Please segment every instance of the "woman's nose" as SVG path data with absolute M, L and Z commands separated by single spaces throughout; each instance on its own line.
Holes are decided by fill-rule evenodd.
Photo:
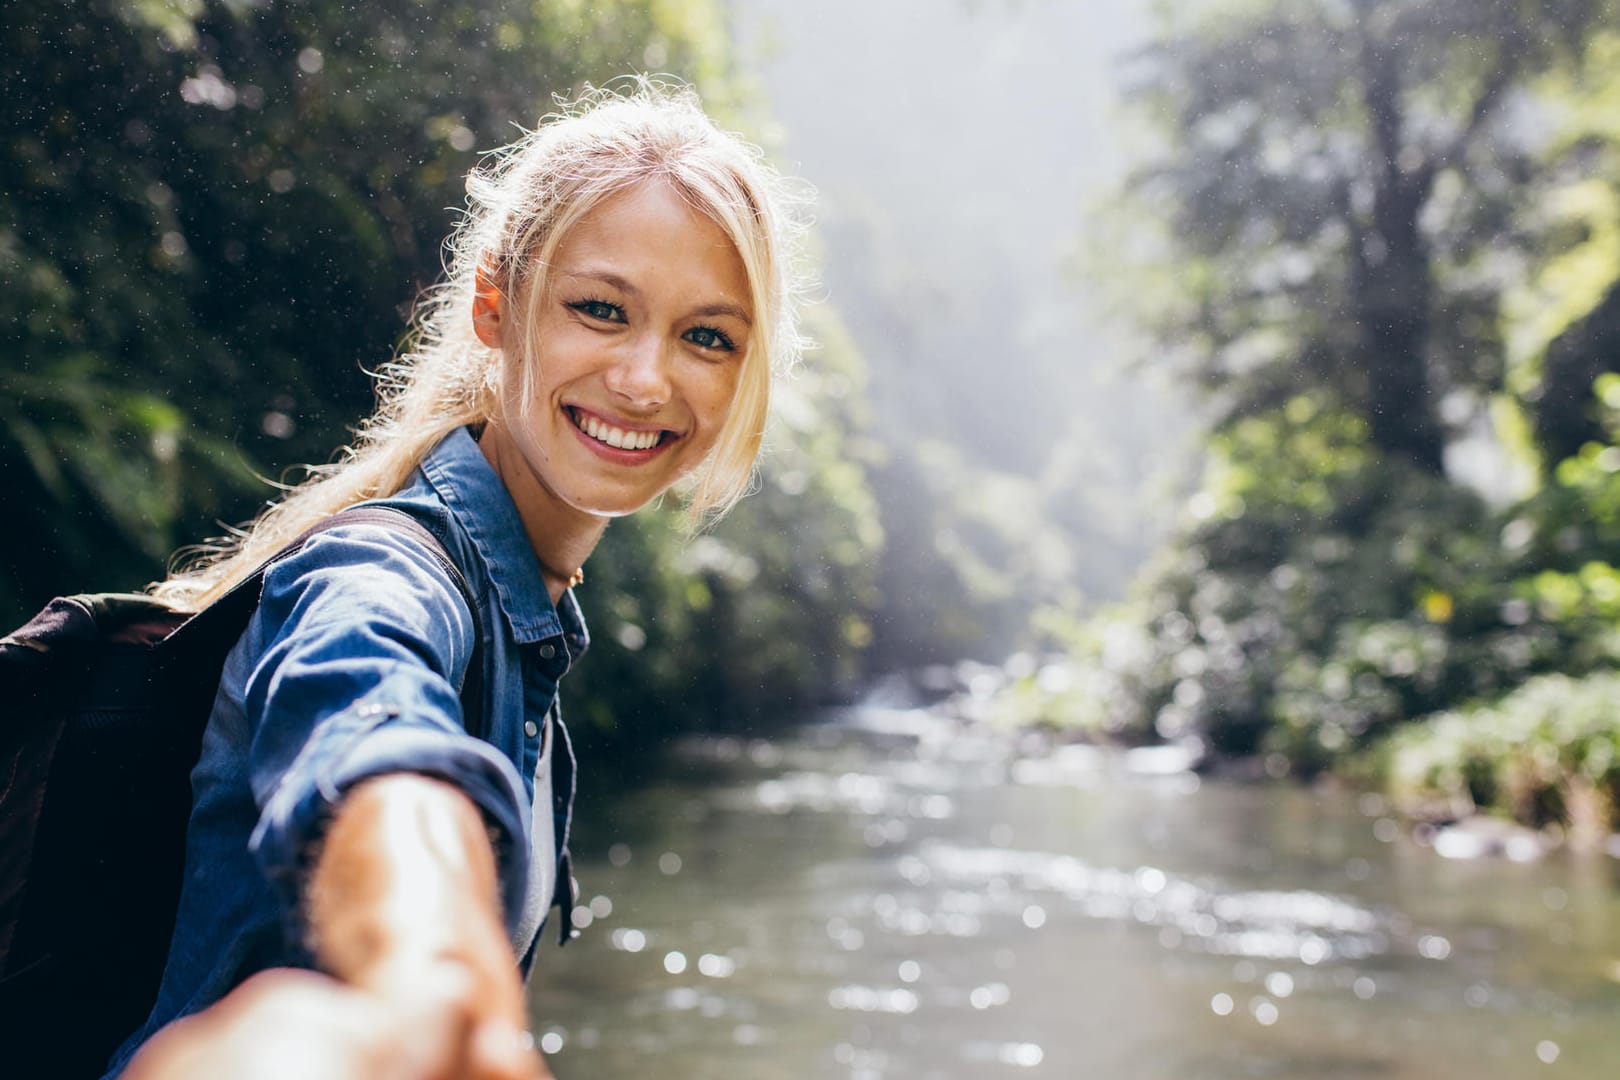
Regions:
M 628 403 L 643 409 L 656 408 L 668 402 L 671 395 L 668 352 L 663 343 L 652 335 L 642 335 L 632 342 L 605 374 L 605 383 L 608 390 Z

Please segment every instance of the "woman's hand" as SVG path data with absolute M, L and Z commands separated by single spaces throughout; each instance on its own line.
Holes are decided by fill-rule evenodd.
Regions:
M 328 832 L 308 890 L 308 911 L 314 950 L 323 968 L 397 1015 L 420 1015 L 424 1008 L 434 1008 L 444 1020 L 448 1048 L 443 1076 L 476 1080 L 544 1080 L 548 1075 L 527 1035 L 525 993 L 500 915 L 496 864 L 480 813 L 469 799 L 447 784 L 414 774 L 396 774 L 367 781 L 348 793 Z

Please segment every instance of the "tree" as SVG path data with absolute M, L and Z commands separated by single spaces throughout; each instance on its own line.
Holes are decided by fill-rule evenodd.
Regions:
M 1136 58 L 1135 100 L 1151 109 L 1163 142 L 1153 161 L 1136 176 L 1133 194 L 1164 226 L 1165 238 L 1149 259 L 1162 280 L 1147 298 L 1150 333 L 1215 398 L 1217 427 L 1276 408 L 1302 391 L 1319 392 L 1364 421 L 1376 450 L 1432 474 L 1442 474 L 1450 422 L 1473 415 L 1503 379 L 1495 311 L 1515 265 L 1515 238 L 1506 227 L 1534 155 L 1536 128 L 1523 109 L 1526 85 L 1551 66 L 1570 62 L 1587 32 L 1613 17 L 1608 5 L 1592 0 L 1280 0 L 1202 8 Z
M 1542 151 L 1536 193 L 1522 216 L 1521 230 L 1532 238 L 1533 272 L 1504 300 L 1509 392 L 1527 415 L 1532 447 L 1544 473 L 1591 442 L 1606 443 L 1608 436 L 1592 390 L 1599 375 L 1620 371 L 1620 25 L 1594 33 L 1584 45 L 1580 63 L 1553 71 L 1536 87 L 1549 137 Z

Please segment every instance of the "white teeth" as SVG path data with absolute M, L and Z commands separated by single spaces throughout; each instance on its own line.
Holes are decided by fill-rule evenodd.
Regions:
M 581 415 L 576 413 L 573 418 L 576 426 L 592 438 L 615 448 L 635 450 L 649 449 L 658 443 L 661 432 L 634 432 L 616 428 L 601 421 L 594 417 Z

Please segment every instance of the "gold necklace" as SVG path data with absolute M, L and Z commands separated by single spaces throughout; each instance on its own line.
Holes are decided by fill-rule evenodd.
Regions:
M 541 561 L 542 580 L 547 583 L 561 581 L 565 589 L 572 589 L 583 583 L 584 579 L 583 567 L 576 568 L 570 573 L 565 575 Z

